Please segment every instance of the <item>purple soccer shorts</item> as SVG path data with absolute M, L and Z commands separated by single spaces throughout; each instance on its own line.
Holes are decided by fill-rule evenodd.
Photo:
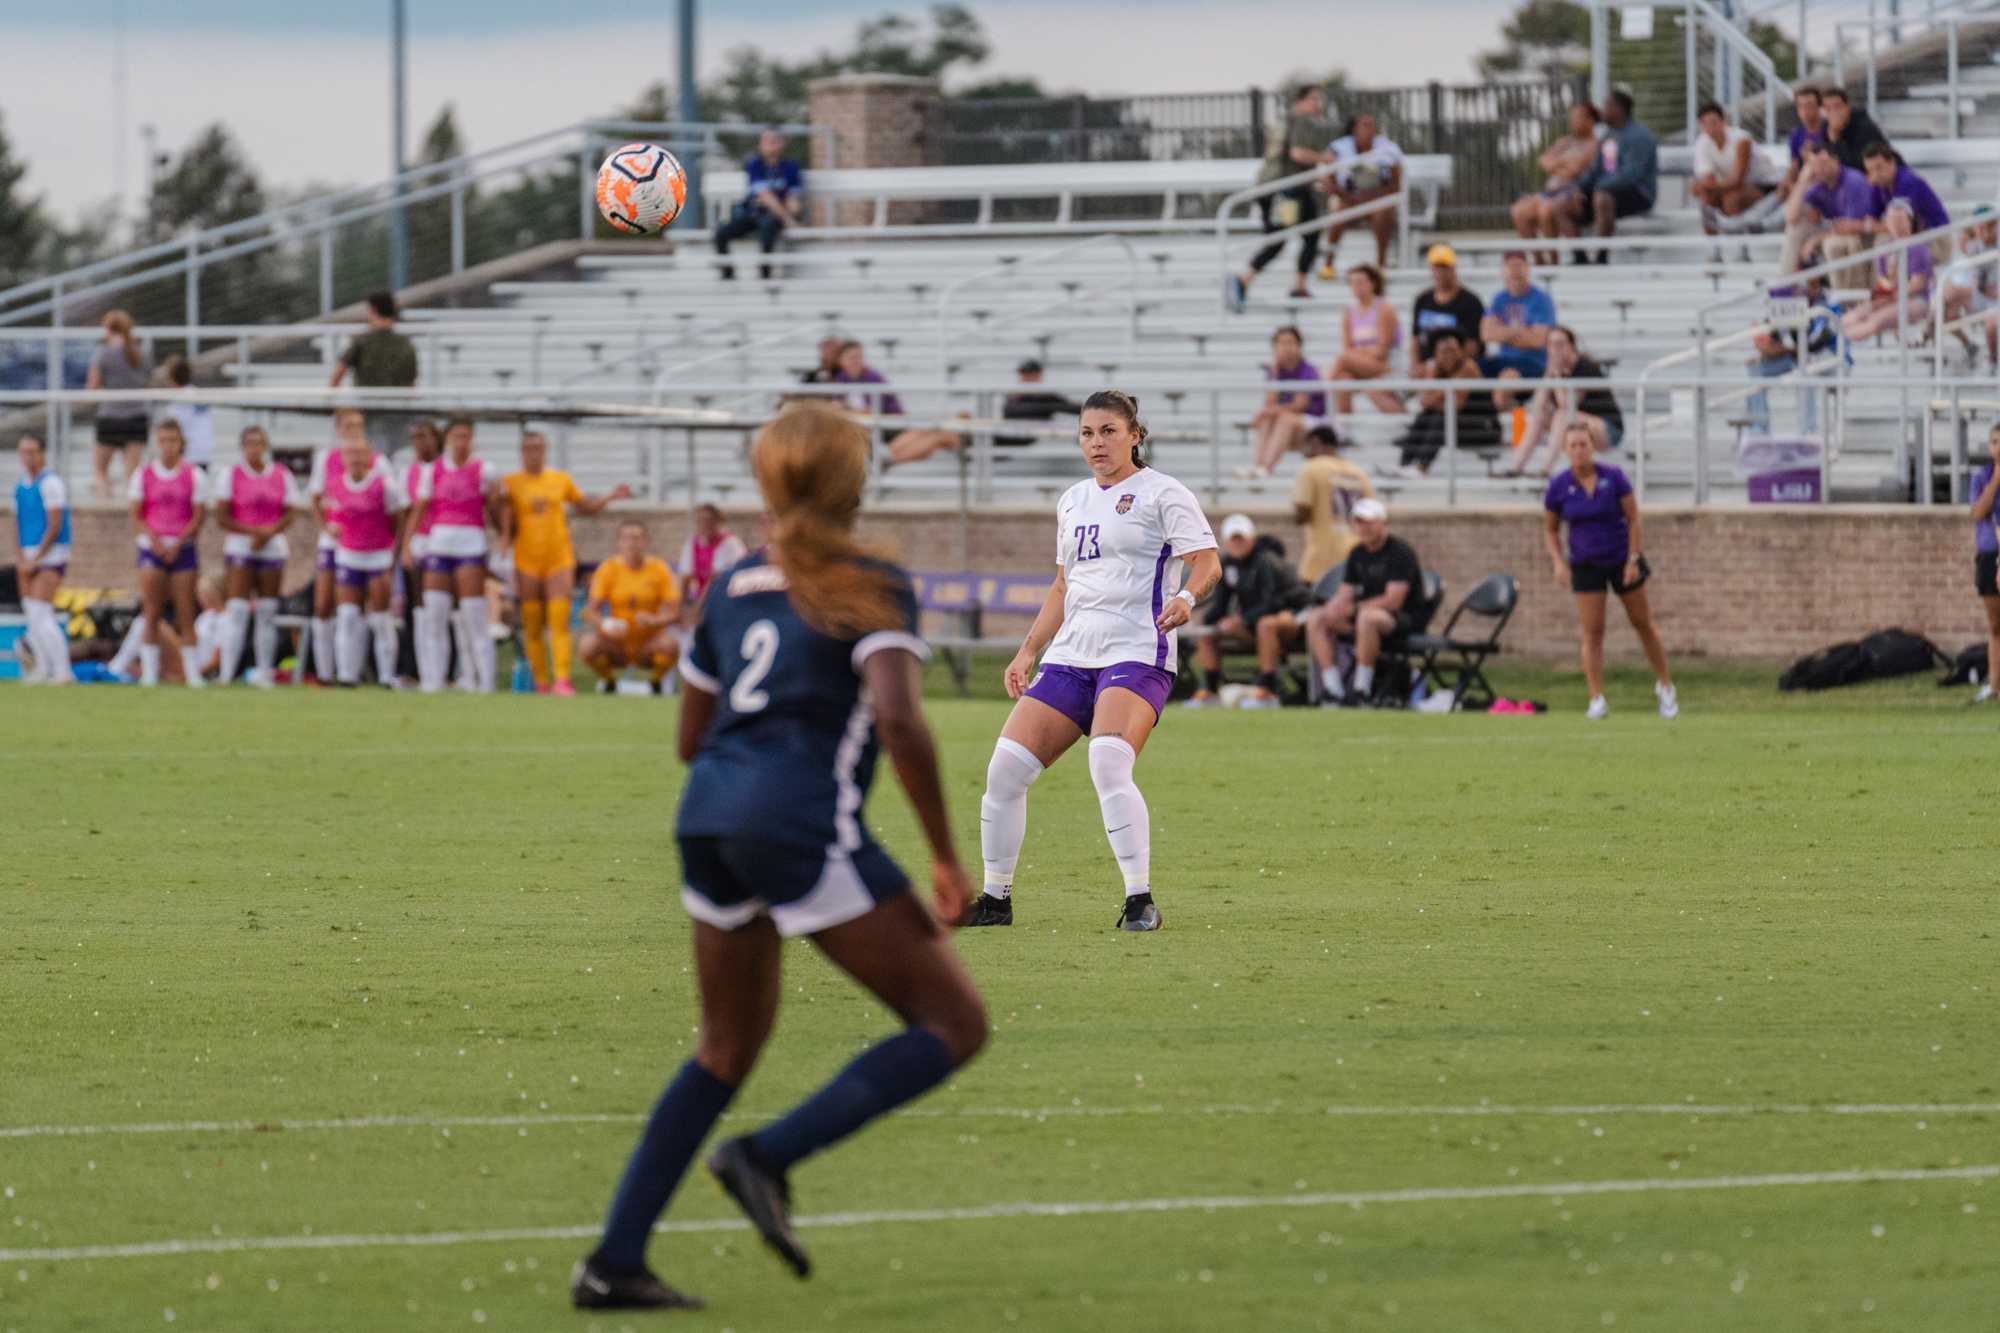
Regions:
M 1046 664 L 1039 669 L 1026 694 L 1065 715 L 1086 735 L 1091 731 L 1096 701 L 1107 688 L 1123 688 L 1142 697 L 1159 715 L 1171 693 L 1175 677 L 1160 667 L 1136 662 L 1122 662 L 1099 670 Z

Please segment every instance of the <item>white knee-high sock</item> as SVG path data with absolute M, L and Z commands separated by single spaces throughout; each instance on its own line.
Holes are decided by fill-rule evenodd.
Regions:
M 1132 778 L 1137 753 L 1121 737 L 1099 736 L 1089 742 L 1089 768 L 1098 796 L 1109 843 L 1122 872 L 1127 896 L 1149 893 L 1150 834 L 1149 813 L 1144 799 Z
M 135 616 L 116 654 L 108 665 L 108 670 L 117 675 L 128 675 L 133 665 L 139 661 L 144 643 L 144 622 L 142 616 Z
M 218 683 L 225 685 L 234 681 L 240 669 L 242 655 L 249 629 L 252 608 L 249 599 L 231 598 L 225 605 L 221 668 Z
M 1043 766 L 1027 748 L 1004 737 L 996 741 L 987 776 L 987 785 L 981 801 L 981 843 L 984 865 L 983 892 L 1002 900 L 1011 897 L 1012 883 L 1025 835 L 1028 790 L 1043 771 Z
M 185 687 L 195 689 L 203 688 L 207 685 L 202 673 L 200 657 L 198 647 L 184 647 L 180 651 Z
M 400 633 L 400 622 L 392 612 L 369 612 L 367 619 L 373 645 L 375 663 L 379 684 L 392 687 L 398 683 L 397 662 Z
M 337 667 L 335 619 L 315 617 L 312 622 L 311 669 L 316 679 L 322 682 L 332 680 Z
M 418 631 L 420 646 L 424 646 L 426 659 L 420 657 L 420 685 L 427 692 L 437 692 L 444 687 L 449 669 L 454 628 L 452 593 L 441 590 L 428 590 L 423 593 L 422 614 L 426 617 Z
M 489 629 L 489 605 L 484 595 L 459 599 L 458 612 L 465 637 L 463 647 L 471 661 L 473 688 L 478 692 L 494 691 L 495 648 Z
M 53 682 L 66 682 L 72 679 L 67 636 L 52 604 L 40 599 L 22 599 L 26 622 L 26 637 L 33 651 L 36 677 Z
M 256 668 L 261 682 L 268 683 L 275 666 L 278 638 L 277 617 L 280 603 L 278 598 L 259 597 L 254 604 L 253 653 Z
M 345 685 L 358 684 L 366 651 L 367 627 L 359 604 L 343 603 L 337 606 L 335 624 L 335 666 L 338 681 Z
M 160 646 L 154 643 L 142 640 L 138 651 L 141 667 L 140 685 L 149 687 L 158 685 L 160 673 Z

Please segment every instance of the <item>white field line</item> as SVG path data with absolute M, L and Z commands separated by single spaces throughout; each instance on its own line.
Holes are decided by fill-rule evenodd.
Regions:
M 1489 1104 L 1385 1106 L 1353 1105 L 1302 1106 L 1214 1103 L 1179 1108 L 1160 1104 L 1092 1106 L 913 1108 L 895 1113 L 900 1117 L 922 1119 L 997 1119 L 1031 1121 L 1065 1118 L 1281 1116 L 1355 1118 L 1678 1116 L 1740 1117 L 1829 1115 L 1836 1116 L 1920 1115 L 1939 1116 L 2000 1114 L 2000 1102 L 1946 1103 L 1793 1103 L 1729 1104 L 1677 1103 L 1614 1103 L 1538 1105 Z M 385 1114 L 337 1118 L 212 1120 L 0 1127 L 0 1139 L 298 1131 L 334 1131 L 400 1128 L 428 1129 L 640 1124 L 645 1117 L 639 1113 L 528 1113 L 509 1115 L 475 1116 Z M 761 1122 L 776 1118 L 777 1112 L 741 1111 L 728 1114 L 724 1120 Z
M 2000 1177 L 2000 1164 L 1949 1168 L 1881 1169 L 1685 1178 L 1655 1178 L 1337 1192 L 1058 1202 L 1012 1201 L 958 1208 L 861 1211 L 798 1217 L 794 1223 L 801 1228 L 830 1229 L 889 1224 L 928 1224 L 1018 1218 L 1059 1218 L 1235 1210 L 1352 1207 L 1413 1203 L 1755 1189 L 1858 1184 L 1986 1180 Z M 587 1239 L 599 1234 L 599 1224 L 373 1235 L 360 1234 L 209 1237 L 64 1247 L 0 1249 L 0 1262 L 57 1262 L 257 1251 L 432 1247 L 470 1244 Z M 747 1229 L 741 1218 L 662 1222 L 655 1230 L 664 1233 L 706 1233 Z

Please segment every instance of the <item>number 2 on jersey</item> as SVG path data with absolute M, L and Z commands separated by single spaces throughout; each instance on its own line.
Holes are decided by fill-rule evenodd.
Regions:
M 1101 558 L 1101 547 L 1099 539 L 1100 525 L 1096 524 L 1080 525 L 1076 528 L 1076 561 L 1081 562 Z
M 769 695 L 759 687 L 772 668 L 779 644 L 779 633 L 773 621 L 765 619 L 752 623 L 745 631 L 740 652 L 746 664 L 729 691 L 730 704 L 737 714 L 748 714 L 763 710 L 769 704 Z

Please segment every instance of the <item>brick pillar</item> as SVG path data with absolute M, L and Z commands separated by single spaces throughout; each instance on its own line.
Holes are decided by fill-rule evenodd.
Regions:
M 812 167 L 852 168 L 928 165 L 925 133 L 931 109 L 940 93 L 936 79 L 892 74 L 856 73 L 817 79 L 808 84 L 810 123 L 832 128 L 832 160 L 826 160 L 829 148 L 824 136 L 814 136 Z M 815 205 L 813 216 L 818 225 L 864 226 L 872 220 L 872 201 L 844 201 L 831 218 L 827 207 Z M 892 206 L 891 221 L 899 221 L 901 211 L 915 205 Z

